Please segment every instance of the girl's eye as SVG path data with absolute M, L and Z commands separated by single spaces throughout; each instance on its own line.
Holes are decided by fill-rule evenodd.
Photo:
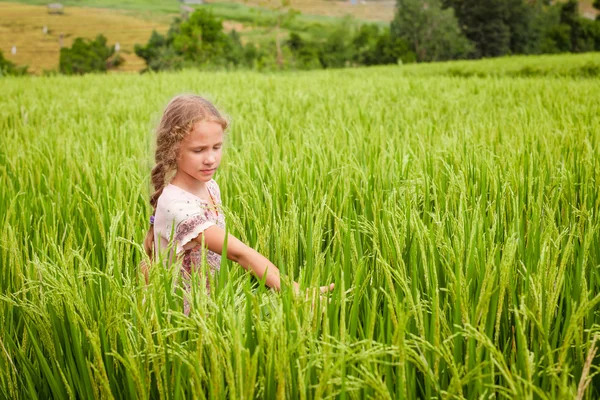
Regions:
M 221 145 L 217 146 L 215 146 L 214 149 L 217 150 L 221 148 Z
M 202 149 L 198 150 L 195 150 L 192 152 L 196 153 L 200 153 L 204 150 Z

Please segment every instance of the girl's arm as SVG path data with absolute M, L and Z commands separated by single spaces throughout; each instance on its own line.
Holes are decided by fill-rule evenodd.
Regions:
M 259 279 L 263 279 L 265 272 L 267 275 L 265 281 L 266 285 L 277 290 L 281 290 L 280 270 L 265 257 L 253 249 L 248 246 L 232 235 L 228 233 L 227 244 L 227 258 L 238 263 L 246 270 L 250 269 Z M 209 250 L 222 255 L 225 238 L 225 231 L 217 226 L 211 226 L 205 230 L 194 239 L 197 243 L 202 244 L 203 239 L 205 245 Z M 327 286 L 322 286 L 319 290 L 323 293 L 334 289 L 334 283 Z M 299 284 L 295 281 L 293 284 L 295 292 L 299 293 Z

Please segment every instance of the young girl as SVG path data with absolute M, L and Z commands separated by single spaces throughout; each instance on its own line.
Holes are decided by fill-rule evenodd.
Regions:
M 149 199 L 154 211 L 150 219 L 151 225 L 144 242 L 146 252 L 152 261 L 157 252 L 165 251 L 172 240 L 175 256 L 182 260 L 182 275 L 188 279 L 192 272 L 199 270 L 202 254 L 202 243 L 207 248 L 206 259 L 212 274 L 219 269 L 225 234 L 225 222 L 222 210 L 219 185 L 212 179 L 220 163 L 225 132 L 229 123 L 210 102 L 196 95 L 180 95 L 172 99 L 167 105 L 157 129 L 156 164 L 152 171 L 151 178 L 155 191 Z M 227 235 L 227 258 L 238 263 L 245 269 L 249 269 L 259 278 L 266 276 L 266 285 L 277 290 L 281 288 L 279 269 L 266 258 L 233 236 Z M 322 293 L 333 290 L 335 284 L 319 288 Z M 184 299 L 184 313 L 189 314 L 189 302 Z M 293 282 L 295 292 L 299 291 L 299 283 Z M 148 282 L 148 271 L 144 265 L 143 271 Z M 173 254 L 168 254 L 168 260 L 172 259 Z

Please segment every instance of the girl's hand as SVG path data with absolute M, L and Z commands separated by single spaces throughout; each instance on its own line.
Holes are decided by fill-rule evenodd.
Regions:
M 324 295 L 326 293 L 334 290 L 335 284 L 331 283 L 330 285 L 322 286 L 319 289 L 319 294 L 321 302 L 323 305 L 322 311 L 325 312 L 325 304 L 330 302 L 331 300 Z M 305 300 L 311 300 L 311 306 L 314 310 L 316 303 L 317 290 L 308 288 L 306 291 L 306 295 Z M 301 293 L 298 282 L 294 282 L 293 287 L 295 294 L 299 296 Z
M 320 288 L 320 293 L 326 293 L 334 290 L 335 285 L 336 284 L 332 283 L 330 285 L 322 286 Z M 298 295 L 300 294 L 300 287 L 298 283 L 294 281 L 293 285 L 295 294 Z M 311 290 L 307 288 L 306 294 L 307 292 L 307 299 L 310 294 Z

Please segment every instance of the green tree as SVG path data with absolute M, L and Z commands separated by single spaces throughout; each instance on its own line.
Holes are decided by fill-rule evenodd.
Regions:
M 339 68 L 347 66 L 353 58 L 354 52 L 354 48 L 351 41 L 352 35 L 349 19 L 345 19 L 330 33 L 320 48 L 319 58 L 323 67 L 326 68 Z
M 406 63 L 415 61 L 415 54 L 410 50 L 407 42 L 403 39 L 391 36 L 389 27 L 382 30 L 382 33 L 376 24 L 363 24 L 356 33 L 352 41 L 353 46 L 355 50 L 354 57 L 354 62 L 359 65 L 369 65 L 394 64 L 400 61 Z
M 283 43 L 281 39 L 281 30 L 282 26 L 288 26 L 299 13 L 299 12 L 291 7 L 291 0 L 262 0 L 258 3 L 271 11 L 272 17 L 266 19 L 274 31 L 275 47 L 275 54 L 277 66 L 281 69 L 284 68 L 285 60 L 282 47 Z
M 70 49 L 66 47 L 60 50 L 59 71 L 64 74 L 83 74 L 93 72 L 105 72 L 108 70 L 116 68 L 124 62 L 123 58 L 116 52 L 114 46 L 108 46 L 106 37 L 100 34 L 93 41 L 78 37 L 74 41 Z
M 543 53 L 557 53 L 570 52 L 572 47 L 571 44 L 571 27 L 565 24 L 557 24 L 550 27 L 546 33 L 542 45 L 541 49 Z
M 198 9 L 191 15 L 187 21 L 182 22 L 179 28 L 179 33 L 174 35 L 173 42 L 174 49 L 186 59 L 200 65 L 209 63 L 218 64 L 222 63 L 225 55 L 225 51 L 229 41 L 227 35 L 223 32 L 222 21 L 214 16 L 211 12 L 205 9 Z
M 425 2 L 421 0 L 397 0 L 395 16 L 391 24 L 391 37 L 403 39 L 409 44 L 410 50 L 414 52 L 418 61 L 434 61 L 447 60 L 466 57 L 472 50 L 472 46 L 462 33 L 459 27 L 453 9 L 442 9 L 440 0 L 432 0 Z
M 510 52 L 511 36 L 510 26 L 506 22 L 509 18 L 510 14 L 508 11 L 507 0 L 444 0 L 444 6 L 450 6 L 454 9 L 462 30 L 465 35 L 474 45 L 474 50 L 472 54 L 474 58 L 501 56 Z M 512 3 L 518 4 L 518 0 Z M 519 20 L 518 24 L 524 23 Z
M 289 38 L 286 43 L 292 54 L 292 58 L 291 63 L 294 68 L 301 69 L 315 69 L 323 67 L 319 58 L 320 50 L 320 46 L 318 42 L 303 39 L 297 32 L 291 32 Z
M 386 28 L 379 37 L 375 46 L 375 59 L 377 64 L 394 64 L 399 62 L 406 63 L 412 63 L 416 61 L 416 54 L 410 50 L 408 43 L 404 39 L 391 36 L 390 29 Z
M 537 54 L 546 51 L 551 48 L 557 50 L 554 41 L 548 37 L 559 32 L 555 27 L 559 22 L 557 7 L 550 6 L 551 0 L 492 0 L 483 2 L 478 0 L 443 0 L 443 7 L 450 7 L 454 9 L 463 33 L 474 43 L 475 50 L 471 57 L 490 57 L 508 54 Z
M 4 57 L 2 51 L 0 51 L 0 77 L 12 75 L 13 76 L 18 76 L 27 74 L 27 66 L 18 66 L 9 60 Z
M 166 36 L 154 31 L 145 45 L 136 44 L 134 48 L 136 54 L 145 60 L 147 65 L 146 71 L 175 70 L 187 67 L 234 67 L 239 65 L 253 66 L 255 59 L 260 53 L 254 45 L 244 46 L 241 42 L 239 35 L 236 31 L 226 34 L 223 30 L 222 21 L 205 9 L 198 9 L 185 22 L 179 18 L 174 19 Z
M 537 17 L 543 12 L 542 6 L 539 1 L 528 2 L 524 0 L 506 0 L 506 16 L 505 23 L 509 31 L 509 43 L 510 53 L 515 54 L 531 54 L 539 52 L 539 42 L 541 35 L 539 28 Z
M 358 65 L 375 65 L 378 63 L 377 56 L 374 52 L 380 37 L 379 28 L 376 24 L 363 24 L 359 28 L 352 41 L 353 48 L 355 49 L 354 60 Z

